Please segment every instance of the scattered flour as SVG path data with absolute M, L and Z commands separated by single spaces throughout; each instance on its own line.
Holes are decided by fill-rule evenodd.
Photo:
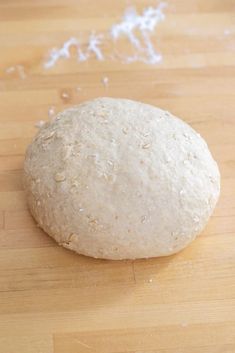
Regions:
M 115 41 L 120 38 L 124 36 L 128 38 L 133 47 L 137 50 L 137 53 L 133 56 L 126 57 L 126 62 L 129 63 L 135 61 L 142 61 L 148 64 L 154 64 L 158 63 L 162 60 L 162 56 L 157 52 L 152 42 L 150 34 L 153 33 L 156 27 L 159 23 L 165 19 L 165 16 L 162 10 L 166 7 L 166 3 L 161 3 L 156 7 L 149 7 L 143 10 L 141 15 L 138 14 L 135 8 L 131 8 L 127 9 L 121 22 L 112 26 L 111 31 L 111 36 Z
M 69 97 L 70 97 L 68 92 L 64 91 L 61 93 L 61 98 L 66 99 L 64 100 L 69 99 Z
M 54 117 L 55 113 L 55 108 L 56 107 L 52 106 L 48 109 L 48 115 L 49 119 L 52 119 Z
M 54 66 L 60 58 L 70 58 L 70 50 L 72 46 L 76 46 L 76 48 L 79 44 L 78 40 L 74 37 L 72 37 L 66 41 L 61 48 L 52 48 L 49 54 L 49 56 L 48 60 L 44 63 L 44 67 L 48 69 Z
M 102 44 L 103 35 L 96 35 L 94 32 L 90 35 L 88 43 L 87 56 L 88 58 L 90 53 L 94 53 L 96 57 L 96 59 L 101 61 L 104 60 L 104 56 L 99 46 Z
M 46 122 L 44 120 L 40 120 L 35 123 L 35 127 L 40 129 L 41 128 L 45 125 Z
M 16 67 L 15 66 L 11 66 L 7 68 L 5 69 L 7 70 L 5 70 L 7 74 L 10 74 L 16 71 Z
M 56 47 L 51 49 L 47 60 L 44 64 L 44 68 L 48 69 L 53 67 L 60 58 L 69 59 L 71 56 L 71 47 L 76 47 L 77 59 L 80 62 L 88 61 L 93 55 L 98 61 L 103 61 L 107 58 L 116 59 L 121 57 L 123 59 L 117 52 L 118 40 L 122 38 L 127 38 L 131 46 L 135 50 L 135 54 L 130 56 L 124 56 L 123 63 L 129 63 L 139 61 L 149 64 L 157 64 L 162 60 L 162 56 L 156 51 L 151 38 L 158 24 L 166 18 L 163 11 L 166 6 L 162 1 L 157 7 L 148 7 L 143 10 L 142 14 L 138 13 L 135 8 L 128 8 L 125 12 L 121 22 L 114 24 L 108 32 L 102 34 L 100 33 L 96 34 L 93 30 L 89 35 L 87 44 L 85 48 L 76 37 L 72 37 L 65 41 L 61 47 Z M 114 42 L 115 55 L 114 53 L 108 53 L 106 58 L 102 50 L 102 45 L 105 40 Z
M 93 32 L 89 35 L 87 48 L 84 52 L 78 44 L 77 53 L 77 60 L 81 62 L 86 61 L 90 58 L 92 54 L 94 54 L 97 60 L 101 61 L 104 60 L 104 56 L 100 47 L 100 46 L 102 43 L 103 35 L 99 34 L 98 35 Z
M 103 35 L 100 34 L 96 35 L 93 31 L 88 38 L 88 43 L 86 51 L 82 50 L 81 45 L 78 39 L 74 37 L 72 37 L 65 42 L 63 43 L 62 47 L 58 48 L 54 48 L 49 52 L 49 56 L 47 60 L 44 64 L 44 68 L 48 69 L 54 66 L 60 58 L 69 59 L 71 56 L 71 47 L 75 47 L 77 52 L 77 60 L 81 62 L 86 61 L 90 58 L 92 54 L 94 54 L 97 60 L 104 60 L 104 56 L 100 48 L 100 46 L 102 42 Z
M 101 81 L 105 88 L 106 87 L 107 87 L 109 83 L 109 78 L 105 76 L 106 77 L 103 77 Z
M 23 65 L 22 65 L 16 64 L 18 65 L 11 66 L 7 68 L 6 68 L 5 72 L 8 74 L 17 73 L 18 75 L 21 79 L 25 79 L 26 77 L 25 69 Z

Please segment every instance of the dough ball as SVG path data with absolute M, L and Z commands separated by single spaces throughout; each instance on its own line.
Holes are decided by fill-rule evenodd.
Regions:
M 24 183 L 30 210 L 40 227 L 61 245 L 82 254 L 98 258 L 113 259 L 127 259 L 144 258 L 169 255 L 177 252 L 188 245 L 203 229 L 213 211 L 220 192 L 220 174 L 216 163 L 213 159 L 205 141 L 188 125 L 168 112 L 146 104 L 124 99 L 99 98 L 68 109 L 61 113 L 50 123 L 42 127 L 27 150 L 24 168 Z

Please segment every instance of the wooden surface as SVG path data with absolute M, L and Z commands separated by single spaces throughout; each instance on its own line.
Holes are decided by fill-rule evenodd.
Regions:
M 90 30 L 105 31 L 115 22 L 119 20 L 128 4 L 137 6 L 140 11 L 147 6 L 156 3 L 145 0 L 127 1 L 121 0 L 0 0 L 0 7 L 0 248 L 0 353 L 7 353 L 235 353 L 235 347 L 235 0 L 170 0 L 165 11 L 167 19 L 159 25 L 154 36 L 155 42 L 164 58 L 159 65 L 146 65 L 142 63 L 122 64 L 117 61 L 107 60 L 100 62 L 93 58 L 84 63 L 78 63 L 75 59 L 59 61 L 50 71 L 43 68 L 43 62 L 49 49 L 60 45 L 71 36 L 80 36 L 84 42 Z M 203 234 L 186 250 L 174 256 L 150 260 L 114 262 L 96 260 L 77 255 L 58 246 L 35 225 L 27 210 L 21 181 L 24 150 L 37 129 L 33 126 L 37 120 L 47 120 L 48 109 L 54 106 L 56 111 L 90 98 L 103 95 L 136 99 L 157 105 L 180 116 L 200 132 L 207 141 L 219 165 L 222 176 L 222 191 L 220 201 L 212 218 Z M 25 78 L 17 70 L 10 72 L 8 68 L 15 65 L 23 65 Z M 105 88 L 101 81 L 104 76 L 109 77 L 109 85 Z M 109 50 L 108 42 L 103 51 Z

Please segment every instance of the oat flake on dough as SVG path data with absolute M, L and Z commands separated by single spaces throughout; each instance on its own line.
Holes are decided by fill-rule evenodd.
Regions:
M 213 159 L 204 140 L 187 124 L 167 112 L 149 105 L 124 99 L 99 98 L 66 110 L 58 115 L 51 123 L 42 127 L 27 150 L 24 168 L 24 183 L 29 206 L 32 214 L 40 226 L 60 244 L 81 254 L 105 259 L 125 259 L 144 258 L 169 255 L 175 253 L 185 247 L 201 232 L 213 211 L 220 192 L 220 174 L 216 163 Z

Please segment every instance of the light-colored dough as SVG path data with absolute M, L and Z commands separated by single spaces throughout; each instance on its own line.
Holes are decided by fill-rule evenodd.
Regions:
M 144 258 L 169 255 L 177 252 L 189 244 L 203 229 L 213 211 L 220 192 L 220 175 L 217 165 L 213 159 L 204 140 L 189 126 L 181 120 L 164 111 L 149 105 L 124 99 L 99 98 L 66 110 L 58 115 L 54 121 L 40 129 L 27 151 L 24 168 L 24 181 L 29 207 L 38 224 L 42 228 L 60 244 L 81 254 L 105 259 L 125 259 Z

